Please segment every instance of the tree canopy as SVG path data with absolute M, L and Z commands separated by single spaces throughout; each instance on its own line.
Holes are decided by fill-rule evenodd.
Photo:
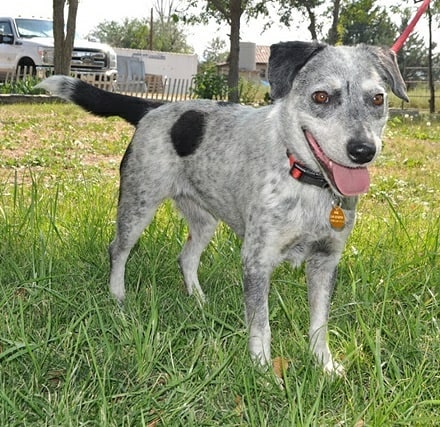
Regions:
M 219 63 L 227 61 L 228 57 L 228 52 L 226 42 L 218 37 L 216 37 L 210 41 L 207 46 L 203 53 L 203 58 L 206 63 Z
M 352 45 L 362 43 L 376 45 L 391 46 L 398 34 L 397 27 L 391 20 L 389 12 L 383 7 L 378 6 L 376 0 L 358 0 L 354 2 L 346 2 L 342 6 L 340 13 L 338 24 L 338 43 Z
M 89 35 L 115 47 L 139 49 L 150 49 L 159 51 L 179 53 L 193 53 L 192 49 L 188 44 L 184 33 L 177 23 L 171 20 L 158 19 L 153 22 L 153 28 L 152 47 L 149 44 L 151 33 L 151 25 L 148 19 L 133 19 L 125 18 L 122 22 L 110 21 L 101 22 L 97 26 Z

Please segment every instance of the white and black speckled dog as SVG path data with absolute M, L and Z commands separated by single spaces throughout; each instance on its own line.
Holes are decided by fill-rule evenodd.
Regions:
M 246 317 L 249 329 L 249 349 L 253 358 L 264 364 L 270 360 L 270 331 L 268 301 L 270 275 L 275 266 L 286 259 L 296 267 L 305 261 L 310 305 L 310 349 L 327 371 L 341 372 L 341 366 L 333 360 L 327 342 L 327 326 L 330 303 L 339 261 L 346 240 L 354 224 L 357 195 L 368 191 L 369 179 L 367 167 L 381 151 L 381 137 L 387 118 L 386 83 L 399 98 L 407 100 L 405 85 L 397 67 L 394 53 L 387 49 L 363 45 L 355 47 L 332 47 L 320 43 L 289 42 L 272 45 L 269 65 L 269 77 L 273 105 L 257 109 L 226 103 L 200 100 L 165 104 L 102 91 L 70 77 L 53 76 L 39 86 L 101 116 L 118 115 L 136 126 L 136 132 L 122 160 L 116 236 L 110 247 L 111 268 L 110 291 L 121 302 L 125 296 L 124 277 L 125 265 L 130 251 L 164 199 L 171 198 L 189 222 L 190 234 L 179 259 L 188 292 L 205 299 L 196 274 L 200 255 L 212 236 L 219 220 L 225 221 L 243 240 L 242 255 Z M 336 204 L 342 208 L 346 218 L 332 226 L 329 216 Z

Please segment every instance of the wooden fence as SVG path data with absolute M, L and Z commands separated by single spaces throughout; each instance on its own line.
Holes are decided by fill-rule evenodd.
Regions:
M 168 101 L 174 101 L 191 99 L 193 95 L 193 79 L 164 78 L 163 76 L 146 74 L 144 78 L 126 79 L 119 77 L 115 80 L 100 73 L 96 73 L 72 72 L 71 75 L 97 87 L 106 90 L 144 98 Z M 42 73 L 32 67 L 21 67 L 15 72 L 11 72 L 6 75 L 5 84 L 11 84 L 32 79 L 39 80 L 50 75 L 53 70 L 46 70 Z
M 21 80 L 27 80 L 31 78 L 35 77 L 36 72 L 35 67 L 29 66 L 21 66 L 23 67 L 18 67 L 16 71 L 12 72 L 7 72 L 5 78 L 5 83 L 8 84 L 14 83 Z
M 193 95 L 193 79 L 166 78 L 159 75 L 153 75 L 147 74 L 144 79 L 134 79 L 126 80 L 119 77 L 113 90 L 117 92 L 144 98 L 168 101 L 176 101 L 192 99 Z

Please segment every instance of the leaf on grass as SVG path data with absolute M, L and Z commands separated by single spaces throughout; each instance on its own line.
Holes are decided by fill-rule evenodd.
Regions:
M 48 383 L 51 387 L 52 388 L 58 388 L 61 384 L 63 381 L 65 377 L 65 369 L 52 369 L 47 372 L 47 377 Z
M 365 424 L 363 420 L 362 419 L 358 421 L 357 421 L 354 426 L 355 427 L 364 427 Z
M 238 416 L 242 416 L 242 415 L 244 411 L 244 402 L 242 396 L 238 395 L 235 398 L 235 412 Z
M 24 299 L 28 296 L 29 292 L 27 289 L 23 287 L 20 287 L 16 289 L 14 293 L 16 297 L 21 298 L 19 299 Z
M 160 421 L 160 417 L 156 410 L 155 409 L 151 409 L 149 412 L 149 415 L 153 417 L 153 420 L 148 423 L 147 426 L 148 427 L 156 427 Z
M 283 378 L 283 374 L 288 368 L 288 360 L 280 356 L 273 359 L 273 369 L 274 373 L 277 377 L 282 379 Z

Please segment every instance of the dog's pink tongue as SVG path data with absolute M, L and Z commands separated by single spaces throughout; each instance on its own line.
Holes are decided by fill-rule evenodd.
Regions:
M 354 196 L 368 191 L 370 183 L 369 173 L 367 168 L 348 168 L 330 161 L 330 167 L 336 187 L 343 196 Z
M 367 192 L 369 188 L 370 182 L 369 173 L 367 167 L 352 168 L 346 167 L 336 163 L 327 157 L 311 133 L 305 130 L 305 135 L 316 157 L 331 176 L 333 183 L 341 194 L 345 196 L 353 196 Z

